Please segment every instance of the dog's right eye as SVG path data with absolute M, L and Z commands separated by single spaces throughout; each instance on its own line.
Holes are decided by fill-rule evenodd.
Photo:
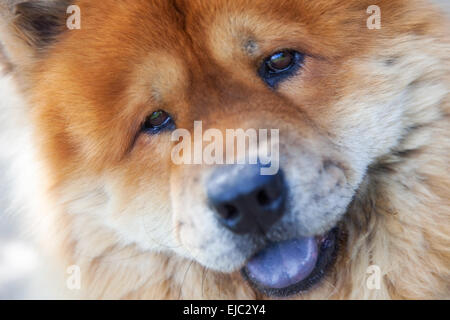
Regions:
M 172 130 L 175 128 L 175 124 L 171 116 L 166 112 L 162 110 L 158 110 L 149 115 L 144 122 L 142 130 L 147 133 L 154 134 L 160 133 L 161 131 L 168 130 Z

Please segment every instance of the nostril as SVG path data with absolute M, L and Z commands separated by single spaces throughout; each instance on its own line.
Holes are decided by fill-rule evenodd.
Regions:
M 267 206 L 271 203 L 271 199 L 269 197 L 267 193 L 264 189 L 263 189 L 258 192 L 257 197 L 258 204 L 261 206 Z
M 234 220 L 239 214 L 237 207 L 231 204 L 225 204 L 223 207 L 222 213 L 222 217 L 227 220 Z

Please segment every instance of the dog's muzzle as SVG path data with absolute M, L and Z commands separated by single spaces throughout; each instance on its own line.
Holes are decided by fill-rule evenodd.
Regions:
M 210 204 L 220 223 L 233 232 L 240 235 L 247 234 L 253 234 L 264 238 L 269 229 L 285 214 L 287 188 L 282 171 L 270 176 L 261 175 L 261 165 L 230 165 L 220 167 L 211 174 L 207 182 L 207 192 Z M 273 243 L 266 238 L 267 246 L 248 260 L 243 272 L 245 277 L 254 287 L 272 295 L 286 295 L 292 290 L 299 291 L 303 288 L 300 284 L 314 275 L 318 266 L 323 268 L 325 261 L 322 256 L 324 252 L 328 254 L 335 249 L 335 237 L 333 232 L 321 237 L 305 237 Z M 313 282 L 308 281 L 308 286 Z

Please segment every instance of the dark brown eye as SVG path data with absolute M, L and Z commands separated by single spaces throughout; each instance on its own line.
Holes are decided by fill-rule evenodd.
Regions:
M 171 116 L 166 112 L 162 110 L 161 110 L 153 112 L 151 115 L 149 115 L 144 123 L 143 130 L 154 134 L 154 133 L 158 133 L 166 129 L 168 129 L 172 130 L 175 126 L 175 125 Z
M 266 63 L 270 70 L 277 73 L 282 72 L 290 68 L 294 62 L 295 61 L 293 52 L 287 51 L 282 51 L 284 52 L 280 52 L 276 53 L 270 57 L 269 58 Z
M 278 84 L 286 80 L 290 77 L 296 74 L 298 70 L 302 67 L 305 59 L 305 55 L 301 53 L 294 50 L 290 50 L 286 49 L 286 50 L 279 51 L 266 58 L 258 69 L 258 73 L 261 78 L 272 88 L 276 88 Z

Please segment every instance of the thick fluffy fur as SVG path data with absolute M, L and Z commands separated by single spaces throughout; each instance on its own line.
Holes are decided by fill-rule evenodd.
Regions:
M 84 27 L 80 30 L 60 31 L 51 5 L 48 34 L 24 27 L 37 11 L 24 4 L 15 18 L 7 19 L 2 28 L 7 74 L 2 80 L 2 87 L 14 88 L 24 100 L 2 101 L 2 110 L 15 109 L 16 118 L 8 118 L 9 138 L 20 149 L 11 155 L 17 160 L 14 170 L 18 193 L 24 192 L 27 215 L 42 244 L 59 262 L 56 268 L 62 277 L 53 279 L 61 287 L 65 286 L 64 272 L 73 263 L 82 267 L 82 289 L 76 295 L 85 298 L 137 298 L 141 299 L 216 298 L 266 298 L 243 281 L 239 272 L 220 272 L 202 265 L 217 265 L 198 254 L 191 256 L 180 248 L 182 240 L 200 239 L 201 230 L 179 231 L 183 225 L 190 225 L 188 209 L 182 221 L 172 207 L 198 204 L 202 198 L 200 183 L 186 177 L 199 176 L 197 169 L 178 169 L 167 162 L 168 136 L 150 139 L 136 134 L 142 120 L 151 111 L 162 105 L 176 115 L 180 127 L 190 128 L 193 120 L 208 120 L 214 128 L 264 126 L 271 119 L 289 134 L 286 167 L 295 167 L 302 146 L 352 166 L 346 178 L 357 189 L 344 216 L 337 217 L 343 233 L 338 259 L 329 273 L 316 287 L 293 298 L 331 299 L 407 299 L 450 298 L 450 120 L 450 44 L 444 19 L 425 2 L 396 0 L 376 1 L 382 11 L 382 30 L 367 30 L 365 10 L 372 1 L 275 1 L 224 0 L 212 1 L 96 1 L 80 0 Z M 276 96 L 251 75 L 252 57 L 278 49 L 299 46 L 308 56 L 303 73 L 280 87 Z M 366 286 L 367 268 L 376 264 L 383 273 L 380 290 L 371 290 Z M 224 73 L 231 60 L 242 73 Z M 247 51 L 245 59 L 233 50 L 241 45 Z M 327 151 L 328 140 L 342 152 Z M 326 143 L 318 138 L 317 132 L 327 132 Z M 47 7 L 39 6 L 38 13 L 43 16 Z M 197 59 L 199 52 L 205 53 L 203 61 Z M 240 113 L 234 117 L 229 115 L 230 109 Z

